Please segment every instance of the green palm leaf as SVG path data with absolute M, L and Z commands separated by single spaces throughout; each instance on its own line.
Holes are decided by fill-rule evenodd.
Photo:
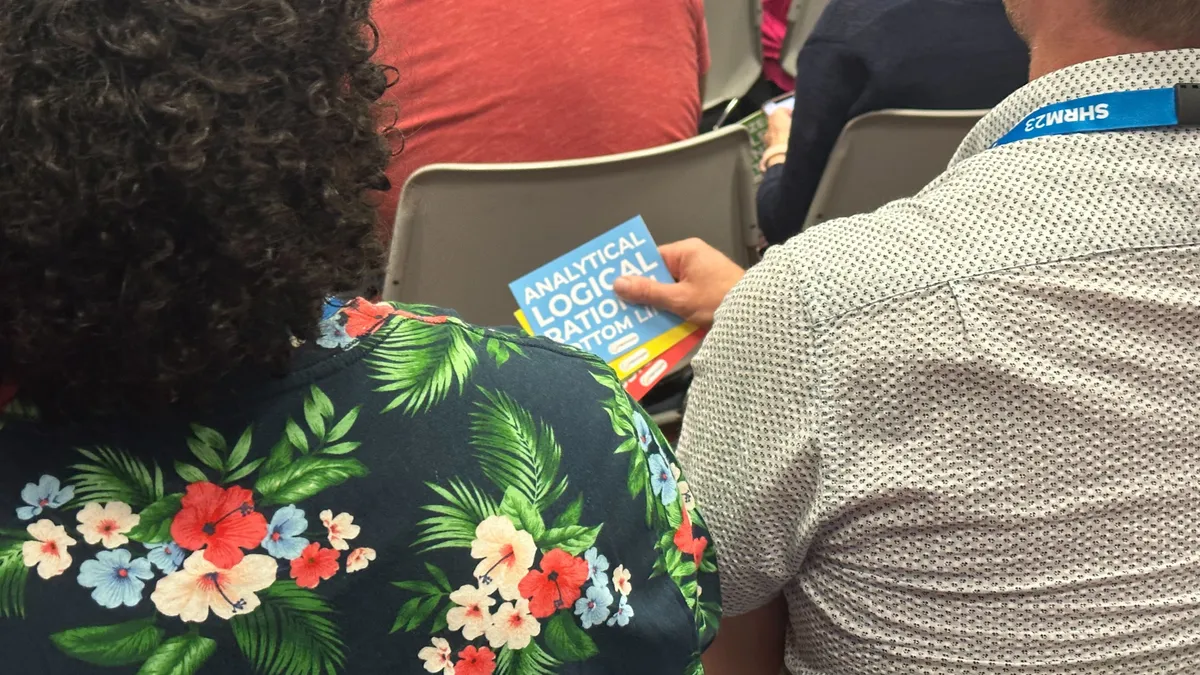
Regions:
M 593 379 L 610 391 L 611 397 L 602 402 L 602 407 L 609 415 L 614 433 L 622 438 L 636 435 L 636 428 L 633 421 L 634 409 L 629 397 L 610 369 L 606 366 L 603 372 L 592 372 Z
M 448 482 L 449 489 L 430 483 L 426 485 L 444 499 L 446 504 L 423 505 L 422 509 L 435 515 L 417 524 L 423 528 L 421 537 L 414 541 L 413 546 L 422 546 L 421 553 L 446 548 L 470 548 L 478 525 L 484 520 L 497 514 L 498 504 L 472 484 L 453 479 Z
M 201 636 L 195 627 L 188 633 L 168 640 L 159 645 L 156 651 L 148 657 L 136 675 L 195 675 L 216 652 L 217 644 L 215 640 Z
M 542 512 L 553 503 L 566 491 L 567 479 L 556 480 L 561 460 L 562 450 L 556 440 L 553 429 L 543 422 L 536 424 L 531 414 L 502 392 L 493 393 L 480 389 L 487 401 L 478 403 L 478 411 L 471 413 L 472 443 L 475 447 L 484 474 L 501 489 L 515 488 L 523 494 Z
M 0 429 L 4 428 L 5 420 L 13 420 L 36 421 L 40 416 L 38 409 L 34 405 L 27 403 L 23 403 L 18 399 L 14 399 L 5 407 L 0 405 Z
M 11 539 L 3 536 L 0 540 L 0 618 L 19 617 L 24 617 L 24 604 L 25 588 L 29 570 L 24 564 L 22 554 L 22 548 L 23 540 L 15 538 Z
M 259 595 L 262 605 L 251 613 L 234 617 L 230 622 L 236 640 L 243 654 L 258 672 L 268 675 L 335 675 L 344 665 L 344 644 L 339 635 L 337 627 L 328 617 L 333 613 L 329 605 L 315 593 L 298 587 L 292 581 L 278 581 Z
M 376 371 L 372 378 L 385 382 L 377 392 L 399 392 L 383 412 L 402 407 L 408 415 L 426 411 L 444 400 L 455 385 L 460 391 L 479 360 L 473 345 L 480 339 L 478 335 L 455 323 L 431 324 L 418 321 L 405 321 L 400 323 L 372 353 L 370 364 Z
M 92 450 L 77 448 L 78 452 L 91 463 L 72 464 L 71 468 L 77 471 L 68 483 L 75 487 L 74 504 L 96 501 L 103 502 L 118 501 L 126 503 L 135 509 L 145 508 L 163 497 L 161 470 L 155 464 L 153 476 L 145 463 L 131 456 L 127 452 L 103 447 Z
M 495 675 L 554 675 L 556 668 L 563 664 L 542 650 L 536 642 L 531 642 L 526 648 L 519 650 L 513 650 L 506 647 L 500 650 L 496 660 L 496 668 Z

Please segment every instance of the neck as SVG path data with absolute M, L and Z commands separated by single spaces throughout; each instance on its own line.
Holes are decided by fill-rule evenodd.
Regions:
M 1075 27 L 1067 27 L 1063 30 L 1045 31 L 1031 40 L 1031 81 L 1055 71 L 1084 62 L 1120 55 L 1164 50 L 1178 47 L 1142 39 L 1127 37 L 1097 26 L 1079 25 Z

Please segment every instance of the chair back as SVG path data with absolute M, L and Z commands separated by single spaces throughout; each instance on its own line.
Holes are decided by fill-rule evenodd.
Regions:
M 742 97 L 751 89 L 761 75 L 763 66 L 762 37 L 761 31 L 762 11 L 761 0 L 704 0 L 711 60 L 710 69 L 705 78 L 704 105 L 705 110 L 715 107 L 725 101 Z
M 757 241 L 750 138 L 744 127 L 732 126 L 682 142 L 638 152 L 589 159 L 545 163 L 477 165 L 432 165 L 415 172 L 403 189 L 396 220 L 384 292 L 386 300 L 425 303 L 457 310 L 466 320 L 483 325 L 513 325 L 516 306 L 507 284 L 639 214 L 659 244 L 699 236 L 743 265 L 750 263 L 750 249 Z
M 843 131 L 832 153 L 806 219 L 804 228 L 827 220 L 870 212 L 894 200 L 913 196 L 943 172 L 964 138 L 988 110 L 950 111 L 897 110 L 869 113 L 852 120 Z
M 830 0 L 792 0 L 788 17 L 788 29 L 782 46 L 780 59 L 781 65 L 785 72 L 794 77 L 797 75 L 797 61 L 800 50 L 812 32 Z

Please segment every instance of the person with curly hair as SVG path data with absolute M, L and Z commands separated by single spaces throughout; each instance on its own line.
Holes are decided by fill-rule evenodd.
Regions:
M 361 285 L 382 263 L 375 216 L 391 152 L 377 130 L 389 114 L 379 99 L 396 75 L 374 59 L 379 37 L 366 0 L 13 0 L 0 15 L 0 649 L 4 673 L 186 675 L 444 673 L 696 673 L 721 614 L 714 548 L 669 446 L 603 363 L 552 343 L 473 326 L 432 307 L 326 299 Z

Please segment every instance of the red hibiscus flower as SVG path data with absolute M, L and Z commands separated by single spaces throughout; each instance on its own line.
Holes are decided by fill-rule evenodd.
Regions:
M 518 589 L 522 597 L 529 598 L 530 613 L 537 618 L 545 618 L 551 616 L 555 611 L 570 606 L 581 597 L 581 588 L 589 576 L 589 565 L 585 560 L 574 557 L 559 548 L 546 553 L 541 562 L 541 570 L 532 570 L 519 582 Z
M 12 384 L 0 383 L 0 411 L 3 411 L 15 397 L 18 389 L 16 385 Z
M 313 543 L 306 547 L 299 557 L 291 561 L 290 576 L 296 580 L 297 586 L 310 589 L 316 588 L 321 580 L 328 580 L 338 571 L 340 551 L 330 549 L 322 549 L 318 543 Z
M 384 321 L 395 313 L 394 307 L 384 304 L 374 304 L 362 299 L 357 299 L 346 305 L 340 312 L 346 317 L 344 328 L 346 334 L 353 338 L 358 338 L 371 333 L 378 329 Z
M 346 305 L 340 312 L 347 318 L 343 330 L 351 337 L 356 338 L 370 334 L 379 329 L 388 318 L 394 316 L 400 316 L 432 324 L 439 324 L 446 323 L 447 317 L 443 316 L 433 317 L 420 316 L 404 310 L 397 309 L 385 303 L 375 304 L 363 299 L 359 298 Z
M 252 491 L 236 486 L 224 489 L 207 481 L 190 484 L 182 501 L 182 509 L 174 518 L 171 527 L 171 535 L 181 547 L 194 551 L 205 549 L 205 559 L 220 569 L 229 569 L 241 562 L 244 556 L 242 549 L 251 549 L 259 545 L 267 533 L 268 524 L 264 516 L 254 510 Z
M 457 655 L 461 658 L 454 666 L 455 675 L 492 675 L 496 668 L 495 655 L 489 647 L 477 648 L 473 646 L 468 646 Z
M 692 555 L 698 567 L 701 563 L 702 558 L 708 543 L 707 537 L 694 538 L 694 529 L 687 508 L 681 502 L 682 514 L 682 521 L 674 537 L 674 543 L 681 552 Z

